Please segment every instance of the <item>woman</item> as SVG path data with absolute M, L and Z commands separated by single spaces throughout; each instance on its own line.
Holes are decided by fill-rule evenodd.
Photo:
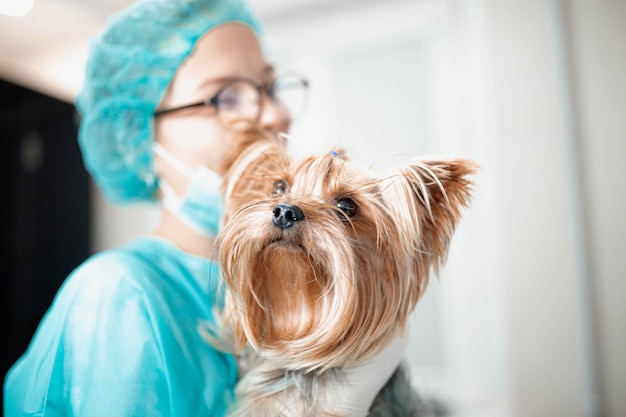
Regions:
M 92 41 L 83 89 L 77 98 L 77 107 L 82 117 L 79 139 L 87 167 L 108 200 L 118 203 L 155 199 L 165 209 L 153 235 L 136 239 L 127 245 L 91 257 L 68 277 L 40 325 L 26 353 L 8 373 L 5 382 L 5 416 L 224 416 L 234 401 L 233 389 L 238 378 L 234 357 L 210 346 L 196 329 L 201 322 L 212 321 L 218 290 L 218 267 L 210 258 L 221 215 L 219 196 L 220 155 L 229 150 L 224 118 L 246 117 L 274 135 L 288 131 L 292 116 L 281 95 L 304 93 L 307 82 L 297 77 L 278 77 L 264 57 L 258 39 L 259 25 L 242 2 L 230 0 L 182 1 L 156 0 L 139 2 L 114 16 L 103 33 Z M 363 414 L 402 357 L 394 351 L 392 360 L 379 360 L 374 378 L 362 378 L 353 400 L 358 406 L 354 415 Z

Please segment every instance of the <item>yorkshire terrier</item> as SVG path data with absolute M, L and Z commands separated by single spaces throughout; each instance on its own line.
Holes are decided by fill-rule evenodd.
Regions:
M 408 317 L 427 288 L 431 268 L 436 274 L 445 261 L 450 241 L 463 209 L 469 205 L 472 183 L 469 177 L 477 171 L 477 165 L 469 160 L 448 158 L 412 160 L 388 174 L 378 174 L 350 160 L 341 148 L 299 160 L 293 159 L 277 139 L 250 127 L 240 130 L 224 179 L 225 219 L 218 241 L 219 259 L 226 292 L 221 318 L 222 336 L 230 341 L 230 348 L 240 355 L 242 377 L 236 389 L 237 409 L 233 415 L 263 417 L 290 416 L 341 416 L 325 407 L 324 396 L 334 394 L 324 390 L 329 379 L 341 377 L 337 370 L 359 363 L 377 354 L 405 327 Z M 427 406 L 412 389 L 405 371 L 401 365 L 373 402 L 368 416 L 430 416 Z

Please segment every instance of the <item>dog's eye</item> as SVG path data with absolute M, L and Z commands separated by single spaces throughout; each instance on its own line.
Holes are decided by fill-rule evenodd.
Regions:
M 344 198 L 340 198 L 336 200 L 336 204 L 339 209 L 343 212 L 344 212 L 347 217 L 351 218 L 355 216 L 357 212 L 357 206 L 355 202 L 351 199 L 346 197 Z
M 285 194 L 287 191 L 287 185 L 285 181 L 283 180 L 279 180 L 274 183 L 272 194 Z

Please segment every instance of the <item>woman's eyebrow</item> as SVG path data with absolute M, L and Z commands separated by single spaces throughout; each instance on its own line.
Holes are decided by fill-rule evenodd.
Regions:
M 239 76 L 233 74 L 233 75 L 218 76 L 218 77 L 205 80 L 198 85 L 197 89 L 201 90 L 218 85 L 220 86 L 225 83 L 235 78 L 239 78 Z M 269 64 L 262 69 L 262 79 L 269 74 L 274 74 L 275 70 L 273 65 Z
M 207 79 L 200 83 L 197 88 L 199 90 L 204 90 L 210 87 L 216 86 L 220 86 L 236 77 L 234 76 L 219 76 L 221 77 Z

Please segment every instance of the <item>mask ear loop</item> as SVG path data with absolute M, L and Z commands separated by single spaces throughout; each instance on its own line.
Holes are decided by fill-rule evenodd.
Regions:
M 162 206 L 178 218 L 195 232 L 208 237 L 216 236 L 218 226 L 215 226 L 217 217 L 213 193 L 219 189 L 221 184 L 221 177 L 211 170 L 201 165 L 194 169 L 188 167 L 160 145 L 154 143 L 153 148 L 155 154 L 163 158 L 166 163 L 183 175 L 189 178 L 190 182 L 183 196 L 179 196 L 171 185 L 164 179 L 159 180 L 159 187 L 163 193 Z M 207 195 L 210 201 L 211 207 L 206 206 Z
M 182 205 L 182 201 L 169 182 L 164 179 L 159 179 L 158 186 L 163 193 L 164 197 L 162 203 L 165 208 L 174 213 L 178 211 Z M 153 146 L 154 152 L 168 163 L 172 167 L 183 175 L 190 177 L 191 174 L 190 169 L 183 164 L 161 145 L 156 142 Z
M 193 178 L 193 170 L 181 162 L 161 145 L 159 143 L 155 143 L 153 147 L 154 152 L 166 161 L 169 165 L 188 178 Z
M 159 181 L 159 187 L 162 191 L 164 195 L 163 203 L 164 207 L 168 208 L 172 210 L 175 210 L 181 206 L 182 204 L 179 197 L 171 186 L 167 181 Z

